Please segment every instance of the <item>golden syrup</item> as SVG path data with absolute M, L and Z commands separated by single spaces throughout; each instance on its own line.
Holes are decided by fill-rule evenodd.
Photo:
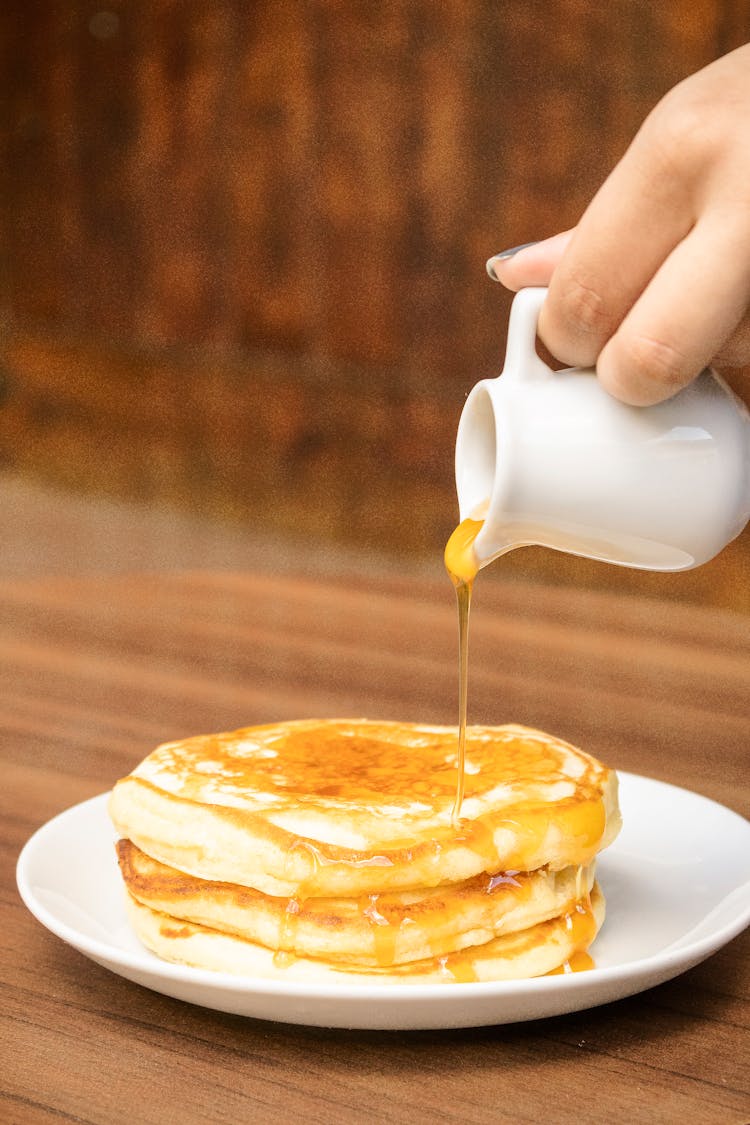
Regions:
M 273 962 L 276 967 L 287 967 L 295 960 L 297 932 L 299 924 L 299 919 L 302 903 L 299 897 L 295 896 L 288 899 L 281 921 L 277 941 L 277 947 L 273 956 Z
M 546 975 L 566 974 L 590 970 L 596 966 L 587 949 L 596 936 L 597 926 L 591 905 L 590 895 L 586 894 L 576 902 L 575 907 L 564 916 L 564 921 L 566 930 L 573 940 L 574 948 L 566 961 Z
M 302 882 L 308 897 L 337 895 L 339 887 L 355 895 L 409 886 L 404 876 L 413 861 L 421 883 L 435 886 L 443 880 L 443 856 L 458 846 L 475 852 L 488 872 L 500 869 L 496 847 L 503 849 L 503 867 L 527 871 L 547 861 L 548 842 L 565 841 L 565 863 L 587 863 L 596 851 L 605 828 L 605 811 L 598 768 L 587 769 L 574 780 L 567 775 L 565 746 L 520 730 L 491 737 L 484 728 L 471 728 L 466 720 L 462 735 L 466 774 L 459 777 L 456 727 L 437 731 L 404 724 L 341 720 L 270 725 L 217 736 L 195 738 L 179 745 L 179 757 L 159 762 L 159 767 L 200 779 L 204 790 L 190 791 L 188 799 L 212 803 L 213 816 L 241 828 L 242 815 L 234 806 L 238 792 L 259 801 L 258 823 L 262 827 L 269 814 L 263 802 L 272 798 L 274 811 L 288 821 L 308 821 L 310 808 L 338 817 L 361 839 L 375 838 L 369 846 L 345 845 L 324 839 L 292 838 L 285 848 L 289 864 L 277 874 L 287 894 L 296 894 Z M 462 819 L 461 805 L 506 784 L 519 794 L 507 804 L 503 823 L 495 810 Z M 385 804 L 404 811 L 404 836 L 370 831 Z M 563 778 L 574 788 L 569 799 L 530 802 L 523 792 L 553 785 Z M 290 834 L 269 825 L 264 835 L 282 840 Z M 429 838 L 420 830 L 421 820 L 434 822 Z M 212 766 L 210 785 L 206 780 L 206 762 Z M 401 821 L 395 812 L 390 822 L 396 827 Z M 547 841 L 551 826 L 555 840 Z M 517 842 L 510 855 L 510 840 Z
M 597 923 L 592 907 L 590 893 L 586 893 L 577 899 L 574 905 L 562 918 L 566 932 L 572 940 L 573 948 L 567 959 L 558 967 L 549 971 L 546 975 L 558 975 L 586 971 L 595 967 L 595 962 L 587 951 L 597 934 Z M 582 873 L 579 869 L 575 880 L 579 886 Z
M 596 920 L 592 909 L 590 895 L 586 894 L 583 898 L 579 899 L 573 908 L 564 917 L 565 928 L 572 940 L 575 952 L 581 952 L 586 950 L 596 936 L 597 928 Z
M 272 961 L 276 967 L 288 967 L 296 958 L 297 935 L 299 927 L 300 916 L 306 900 L 314 893 L 317 873 L 320 859 L 315 848 L 311 847 L 308 841 L 298 838 L 293 841 L 287 852 L 287 863 L 294 851 L 301 850 L 310 856 L 312 864 L 309 876 L 299 883 L 296 893 L 288 898 L 280 923 L 277 939 L 277 945 Z
M 361 907 L 361 913 L 368 919 L 373 940 L 375 960 L 380 968 L 387 968 L 393 965 L 395 960 L 397 935 L 399 927 L 391 923 L 381 912 L 378 908 L 379 894 L 373 894 L 366 897 Z
M 444 557 L 446 569 L 454 585 L 462 584 L 471 586 L 478 572 L 479 567 L 474 550 L 474 543 L 484 524 L 484 520 L 465 519 L 458 526 L 451 535 L 446 545 Z
M 317 873 L 320 865 L 326 862 L 317 849 L 308 840 L 296 839 L 288 851 L 302 850 L 312 858 L 312 869 L 309 877 L 300 883 L 296 893 L 288 899 L 280 922 L 273 962 L 277 968 L 289 967 L 297 956 L 297 936 L 301 914 L 307 900 L 315 895 Z M 388 968 L 394 964 L 399 924 L 393 925 L 378 908 L 379 894 L 370 894 L 359 902 L 360 913 L 368 920 L 373 940 L 374 957 L 379 968 Z
M 459 643 L 459 710 L 457 775 L 456 792 L 452 812 L 453 823 L 458 824 L 464 795 L 465 779 L 465 750 L 468 701 L 468 634 L 473 583 L 479 568 L 473 548 L 474 542 L 483 525 L 483 520 L 465 519 L 458 526 L 449 539 L 445 549 L 445 566 L 456 591 L 458 615 Z
M 497 864 L 498 854 L 493 830 L 484 824 L 480 819 L 472 821 L 459 821 L 457 826 L 458 832 L 455 838 L 455 842 L 462 843 L 476 855 L 481 857 L 487 870 L 492 870 Z M 520 865 L 513 865 L 519 869 Z
M 599 796 L 559 803 L 555 813 L 555 822 L 567 836 L 576 840 L 582 852 L 595 854 L 606 827 L 606 813 L 603 799 Z
M 556 975 L 564 975 L 591 970 L 595 966 L 595 962 L 588 952 L 582 951 L 575 951 L 568 959 L 555 969 L 551 970 L 545 975 L 549 976 Z
M 464 954 L 454 954 L 436 958 L 436 964 L 442 973 L 451 977 L 455 983 L 475 983 L 479 980 L 472 958 Z
M 516 848 L 507 858 L 506 863 L 508 867 L 525 871 L 535 868 L 544 841 L 549 830 L 549 811 L 543 807 L 531 809 L 518 809 L 511 818 L 505 818 L 500 825 L 509 827 L 514 832 Z
M 521 905 L 529 901 L 533 893 L 532 879 L 529 873 L 511 870 L 489 876 L 485 893 L 490 894 L 504 893 L 512 896 L 513 907 Z
M 599 797 L 581 799 L 577 797 L 573 800 L 558 802 L 554 805 L 553 820 L 555 832 L 567 839 L 569 862 L 586 865 L 595 855 L 605 829 L 606 815 L 603 800 Z M 522 870 L 534 868 L 544 861 L 545 843 L 550 827 L 550 808 L 544 804 L 534 805 L 528 803 L 516 807 L 513 816 L 501 821 L 516 833 L 517 849 L 506 858 L 507 867 Z

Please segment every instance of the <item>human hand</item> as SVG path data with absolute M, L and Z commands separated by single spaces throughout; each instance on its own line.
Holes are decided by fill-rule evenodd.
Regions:
M 648 116 L 625 155 L 599 190 L 575 229 L 488 260 L 488 272 L 512 290 L 532 285 L 550 286 L 539 320 L 539 336 L 555 357 L 572 366 L 596 365 L 600 380 L 614 396 L 637 406 L 665 400 L 696 377 L 707 364 L 738 366 L 750 363 L 750 45 L 746 45 L 721 58 L 672 89 Z

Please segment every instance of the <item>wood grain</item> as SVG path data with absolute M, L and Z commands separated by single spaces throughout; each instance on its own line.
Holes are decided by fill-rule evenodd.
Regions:
M 530 1024 L 441 1033 L 345 1033 L 261 1023 L 194 1008 L 133 986 L 90 963 L 43 930 L 17 900 L 12 873 L 16 854 L 29 833 L 62 808 L 106 789 L 161 739 L 281 718 L 347 714 L 453 722 L 455 715 L 455 616 L 449 584 L 407 577 L 197 572 L 7 582 L 0 590 L 0 757 L 4 778 L 0 793 L 0 988 L 0 1117 L 13 1124 L 74 1120 L 105 1125 L 205 1121 L 480 1123 L 554 1122 L 740 1125 L 750 1118 L 750 987 L 747 933 L 690 973 L 637 997 L 594 1010 Z M 749 815 L 750 646 L 744 617 L 663 602 L 496 580 L 479 581 L 473 623 L 470 708 L 475 721 L 530 721 L 577 741 L 616 766 L 689 786 Z

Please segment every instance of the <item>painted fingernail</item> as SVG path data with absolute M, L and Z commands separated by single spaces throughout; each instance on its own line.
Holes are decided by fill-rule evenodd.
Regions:
M 502 251 L 494 255 L 487 260 L 486 266 L 487 272 L 491 279 L 497 281 L 499 280 L 494 268 L 494 262 L 507 260 L 515 256 L 518 252 L 535 245 L 538 240 L 534 240 Z

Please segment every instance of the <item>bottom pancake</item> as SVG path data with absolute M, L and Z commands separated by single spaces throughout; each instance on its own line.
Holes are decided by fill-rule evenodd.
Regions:
M 152 859 L 127 840 L 119 840 L 117 848 L 121 872 L 128 891 L 140 903 L 159 913 L 227 933 L 272 949 L 288 950 L 295 955 L 366 968 L 381 968 L 449 954 L 546 921 L 568 910 L 572 902 L 589 894 L 594 883 L 594 863 L 582 868 L 571 866 L 560 871 L 510 872 L 477 876 L 460 884 L 348 898 L 279 898 L 235 884 L 200 880 Z
M 127 894 L 128 913 L 132 925 L 143 944 L 165 960 L 198 968 L 244 976 L 311 982 L 350 982 L 409 985 L 525 979 L 553 972 L 591 944 L 603 923 L 605 909 L 603 896 L 596 882 L 591 893 L 554 918 L 455 953 L 382 968 L 347 966 L 318 959 L 280 954 L 251 941 L 151 909 Z

